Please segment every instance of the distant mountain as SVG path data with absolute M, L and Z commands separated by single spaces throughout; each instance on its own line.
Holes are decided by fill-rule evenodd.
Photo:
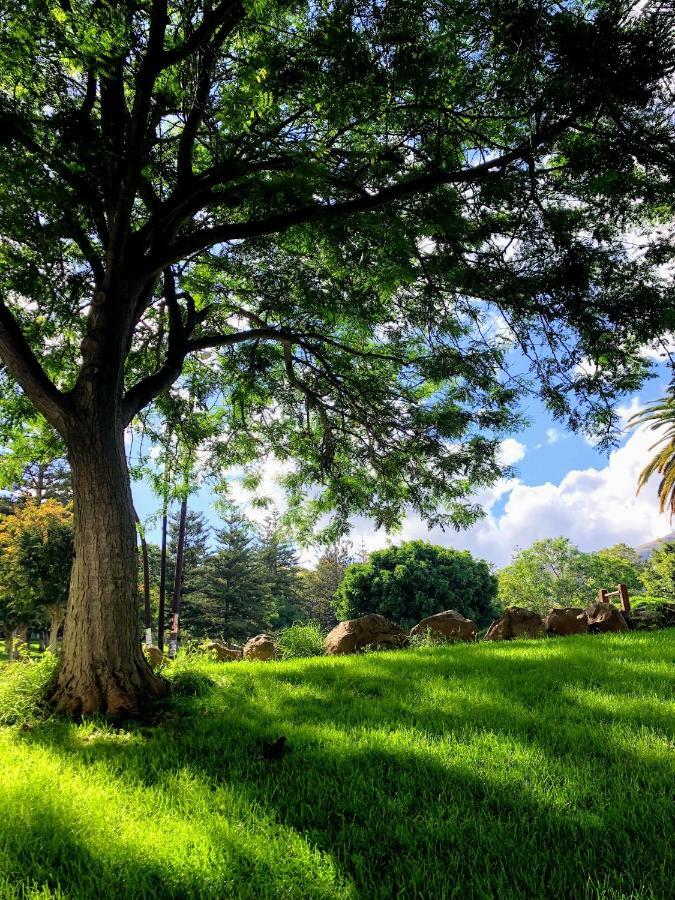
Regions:
M 636 550 L 641 560 L 647 560 L 658 547 L 665 543 L 675 542 L 675 530 L 663 537 L 650 542 L 645 543 L 637 547 Z

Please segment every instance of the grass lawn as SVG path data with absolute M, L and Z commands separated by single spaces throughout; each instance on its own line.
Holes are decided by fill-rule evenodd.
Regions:
M 219 663 L 183 660 L 174 676 L 185 692 L 170 703 L 161 726 L 118 729 L 98 720 L 79 725 L 56 721 L 0 729 L 0 897 L 128 898 L 145 897 L 347 898 L 552 897 L 672 898 L 675 882 L 675 629 L 667 631 L 500 644 L 480 644 L 274 663 Z M 259 742 L 287 735 L 292 752 L 276 763 L 258 760 Z

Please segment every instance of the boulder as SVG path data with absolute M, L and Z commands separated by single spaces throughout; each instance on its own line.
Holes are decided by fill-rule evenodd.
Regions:
M 229 661 L 240 660 L 244 657 L 241 649 L 227 647 L 224 643 L 213 641 L 204 645 L 203 648 L 205 652 L 214 654 L 219 661 Z
M 588 632 L 588 622 L 586 612 L 582 608 L 567 607 L 563 608 L 555 608 L 551 610 L 545 621 L 545 628 L 547 635 L 566 636 L 577 634 L 583 634 Z
M 447 610 L 425 618 L 410 630 L 410 636 L 425 636 L 428 631 L 433 639 L 451 641 L 475 641 L 477 633 L 477 627 L 473 621 L 463 616 L 455 610 Z
M 518 607 L 510 607 L 505 609 L 500 619 L 492 623 L 483 640 L 491 641 L 510 640 L 521 637 L 532 638 L 545 637 L 545 630 L 543 620 L 538 613 Z
M 359 618 L 339 623 L 326 637 L 324 643 L 326 655 L 353 653 L 368 646 L 390 648 L 398 648 L 404 646 L 408 643 L 408 633 L 379 614 L 370 614 Z
M 611 603 L 607 602 L 596 602 L 589 605 L 586 610 L 588 621 L 589 630 L 595 633 L 602 632 L 621 632 L 629 630 L 626 620 L 618 608 Z
M 150 646 L 144 645 L 143 649 L 150 665 L 154 669 L 159 668 L 164 662 L 168 660 L 168 657 L 163 654 L 159 647 L 155 646 Z
M 247 660 L 267 660 L 276 658 L 278 654 L 277 648 L 273 638 L 269 635 L 265 634 L 260 634 L 248 640 L 243 649 L 243 658 Z

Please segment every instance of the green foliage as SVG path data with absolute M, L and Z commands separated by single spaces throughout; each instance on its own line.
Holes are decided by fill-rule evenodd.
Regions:
M 668 509 L 672 518 L 675 513 L 675 380 L 672 381 L 665 397 L 658 401 L 650 404 L 632 418 L 630 424 L 637 427 L 647 425 L 658 437 L 651 449 L 659 448 L 639 475 L 638 490 L 642 489 L 649 481 L 653 475 L 658 473 L 661 477 L 658 489 L 659 508 L 661 513 Z
M 261 900 L 283 897 L 340 900 L 363 898 L 549 897 L 600 898 L 669 898 L 673 871 L 672 728 L 675 705 L 671 688 L 675 630 L 499 645 L 454 645 L 415 651 L 226 666 L 191 656 L 178 663 L 211 677 L 217 686 L 202 696 L 175 698 L 157 725 L 118 727 L 99 718 L 77 724 L 55 719 L 27 731 L 0 728 L 0 896 L 56 898 L 222 897 Z M 291 751 L 277 764 L 258 760 L 261 743 L 286 734 Z
M 583 553 L 567 538 L 537 540 L 531 547 L 517 552 L 512 563 L 498 572 L 498 602 L 501 607 L 520 606 L 545 614 L 554 606 L 585 606 L 596 598 L 600 588 L 615 590 L 618 583 L 626 583 L 631 596 L 642 589 L 642 575 L 643 565 L 634 549 L 621 544 L 593 553 Z
M 306 613 L 302 589 L 301 572 L 298 559 L 298 553 L 289 541 L 278 516 L 274 515 L 267 518 L 259 535 L 257 550 L 257 558 L 263 570 L 266 584 L 276 604 L 277 616 L 276 623 L 278 627 L 287 626 L 298 620 L 306 617 Z
M 675 543 L 665 543 L 655 549 L 650 558 L 649 563 L 642 574 L 642 583 L 649 594 L 667 598 L 670 603 L 675 599 Z
M 351 542 L 337 541 L 326 547 L 314 567 L 303 572 L 303 590 L 308 617 L 327 629 L 332 628 L 337 622 L 335 611 L 336 595 L 348 565 L 353 561 Z
M 31 624 L 46 620 L 48 607 L 65 607 L 73 555 L 73 537 L 72 510 L 53 500 L 47 500 L 40 504 L 32 501 L 16 506 L 10 514 L 0 517 L 0 620 L 7 624 L 20 622 Z
M 348 567 L 336 595 L 336 611 L 340 619 L 354 618 L 371 613 L 378 613 L 406 627 L 410 627 L 426 617 L 446 609 L 454 609 L 482 625 L 492 617 L 492 606 L 497 590 L 497 582 L 484 561 L 474 559 L 468 551 L 458 551 L 437 546 L 421 541 L 412 541 L 372 553 L 368 562 L 354 564 Z
M 647 595 L 638 595 L 631 600 L 631 607 L 636 608 L 646 606 L 652 606 L 659 607 L 665 604 L 673 602 L 673 598 Z
M 319 656 L 323 655 L 324 649 L 323 641 L 324 636 L 320 627 L 316 622 L 302 624 L 296 623 L 280 631 L 276 639 L 277 644 L 283 659 Z
M 216 532 L 216 549 L 202 559 L 194 577 L 195 592 L 189 596 L 185 621 L 194 635 L 223 636 L 230 640 L 242 641 L 259 631 L 269 629 L 277 622 L 278 607 L 271 589 L 267 570 L 260 558 L 254 525 L 237 511 L 224 518 L 224 527 Z
M 271 453 L 286 465 L 291 520 L 306 535 L 330 514 L 334 538 L 356 512 L 371 515 L 380 526 L 395 527 L 410 506 L 432 522 L 464 527 L 481 515 L 472 492 L 500 477 L 499 438 L 519 425 L 519 390 L 537 391 L 554 415 L 609 442 L 616 436 L 615 398 L 642 382 L 648 370 L 640 348 L 672 327 L 672 284 L 659 268 L 673 256 L 673 247 L 661 237 L 642 255 L 627 253 L 623 231 L 670 212 L 671 101 L 667 88 L 674 55 L 671 21 L 658 4 L 631 18 L 624 5 L 592 0 L 531 4 L 441 0 L 431 11 L 420 2 L 287 4 L 271 2 L 225 5 L 177 0 L 167 16 L 160 5 L 74 1 L 58 4 L 6 0 L 0 34 L 0 287 L 1 312 L 0 443 L 25 461 L 46 430 L 31 402 L 62 432 L 65 407 L 93 384 L 116 426 L 145 410 L 143 428 L 182 421 L 191 451 L 205 439 L 213 472 L 241 465 L 255 481 L 259 459 Z M 504 377 L 515 342 L 527 352 L 532 379 Z M 184 391 L 202 417 L 176 415 Z
M 24 659 L 20 662 L 0 664 L 0 726 L 28 724 L 46 715 L 48 710 L 46 700 L 49 687 L 55 675 L 57 663 L 57 659 L 48 652 L 35 659 Z

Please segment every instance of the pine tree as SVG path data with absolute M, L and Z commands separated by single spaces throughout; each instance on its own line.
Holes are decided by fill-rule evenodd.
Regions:
M 277 605 L 279 619 L 278 624 L 280 628 L 308 618 L 308 614 L 302 582 L 302 575 L 297 551 L 286 539 L 277 513 L 266 518 L 260 541 L 259 555 L 270 591 Z
M 306 606 L 310 618 L 318 623 L 324 628 L 332 628 L 337 622 L 335 611 L 335 595 L 344 575 L 346 568 L 353 560 L 351 543 L 346 541 L 336 541 L 325 549 L 314 568 L 306 572 L 304 576 L 304 589 Z
M 181 599 L 181 626 L 189 636 L 198 635 L 200 631 L 194 631 L 191 625 L 195 615 L 193 609 L 194 604 L 199 602 L 194 596 L 198 589 L 200 569 L 208 553 L 208 546 L 211 530 L 203 513 L 188 509 L 185 525 L 185 543 L 183 553 Z M 180 521 L 180 514 L 177 509 L 170 517 L 169 526 L 169 557 L 166 580 L 169 592 L 174 583 L 176 558 Z
M 236 511 L 224 518 L 224 527 L 217 532 L 217 550 L 206 558 L 195 579 L 197 589 L 185 603 L 184 622 L 192 633 L 215 637 L 220 636 L 236 641 L 243 641 L 254 634 L 268 629 L 276 623 L 277 611 L 256 543 L 255 531 L 250 521 Z

